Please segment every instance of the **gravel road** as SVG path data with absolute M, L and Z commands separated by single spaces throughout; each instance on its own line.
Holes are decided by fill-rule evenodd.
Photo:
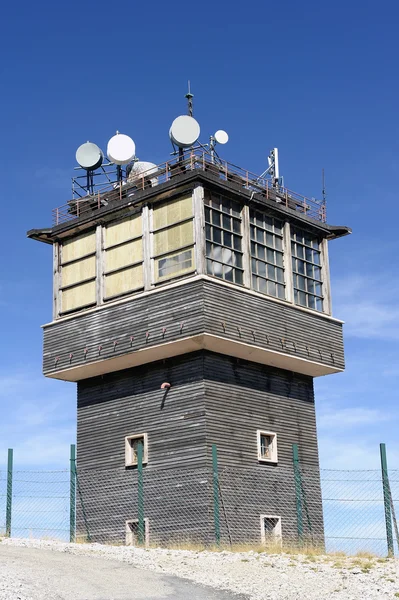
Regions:
M 237 600 L 245 597 L 194 584 L 185 580 L 141 569 L 117 560 L 105 560 L 100 557 L 63 554 L 50 550 L 4 545 L 0 545 L 0 600 L 140 600 L 170 599 L 185 600 Z
M 212 600 L 385 600 L 399 598 L 398 560 L 372 557 L 316 556 L 259 553 L 255 552 L 199 552 L 184 550 L 148 549 L 121 546 L 117 547 L 97 544 L 72 544 L 52 541 L 4 539 L 0 545 L 0 600 L 120 600 L 161 598 Z

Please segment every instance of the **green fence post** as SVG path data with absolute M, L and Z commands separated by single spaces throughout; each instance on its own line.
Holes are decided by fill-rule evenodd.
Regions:
M 387 541 L 388 552 L 388 556 L 393 556 L 394 554 L 393 534 L 392 527 L 392 522 L 390 497 L 390 493 L 387 462 L 386 453 L 386 447 L 384 443 L 380 443 L 380 450 L 381 464 L 382 478 L 383 488 L 384 504 L 385 518 Z
M 76 542 L 76 448 L 75 444 L 71 444 L 70 449 L 70 542 Z
M 145 541 L 145 530 L 144 507 L 144 497 L 143 474 L 143 446 L 142 442 L 139 442 L 137 448 L 137 455 L 138 477 L 138 544 L 143 545 Z
M 212 444 L 212 454 L 213 476 L 213 488 L 214 510 L 214 518 L 215 538 L 216 544 L 220 546 L 220 518 L 219 495 L 219 490 L 218 467 L 217 452 L 217 448 L 216 444 Z
M 13 449 L 8 449 L 8 455 L 7 478 L 7 485 L 6 508 L 6 537 L 11 537 L 11 532 L 12 510 L 12 496 L 13 474 Z
M 296 507 L 297 519 L 297 527 L 298 537 L 300 545 L 302 544 L 303 540 L 303 522 L 302 503 L 301 499 L 302 489 L 301 475 L 300 468 L 299 455 L 298 444 L 292 444 L 293 460 L 294 471 L 295 491 Z

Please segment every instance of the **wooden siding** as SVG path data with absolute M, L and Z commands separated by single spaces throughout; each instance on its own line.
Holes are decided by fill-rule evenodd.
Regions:
M 44 328 L 44 374 L 62 376 L 62 371 L 86 365 L 106 359 L 110 359 L 162 344 L 168 344 L 173 355 L 173 342 L 192 336 L 207 333 L 228 341 L 245 344 L 248 348 L 252 346 L 340 369 L 344 368 L 342 325 L 321 315 L 309 313 L 281 303 L 221 284 L 216 281 L 202 280 L 186 281 L 180 286 L 162 288 L 144 296 L 136 296 L 123 303 L 110 305 L 87 313 L 81 313 L 72 318 L 54 322 Z
M 295 487 L 292 466 L 292 443 L 299 443 L 302 468 L 315 470 L 308 506 L 314 534 L 321 538 L 323 531 L 320 488 L 318 476 L 318 456 L 312 379 L 263 366 L 207 352 L 199 352 L 83 381 L 78 384 L 78 474 L 80 490 L 92 541 L 123 541 L 125 520 L 137 518 L 137 469 L 125 468 L 124 437 L 136 433 L 148 433 L 148 463 L 144 466 L 145 516 L 150 519 L 150 535 L 155 543 L 185 537 L 212 543 L 213 527 L 212 522 L 211 449 L 214 442 L 218 447 L 220 482 L 224 505 L 221 521 L 222 538 L 227 542 L 227 523 L 235 541 L 260 541 L 260 514 L 280 514 L 283 518 L 283 536 L 290 537 L 296 535 Z M 256 430 L 266 428 L 278 434 L 279 465 L 266 465 L 257 461 Z M 78 500 L 78 521 L 80 533 L 84 534 L 81 504 Z M 166 396 L 161 387 L 164 381 L 172 386 Z

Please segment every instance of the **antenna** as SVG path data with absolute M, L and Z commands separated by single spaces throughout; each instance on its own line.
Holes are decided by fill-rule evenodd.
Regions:
M 226 131 L 222 130 L 219 130 L 214 133 L 216 134 L 210 136 L 210 144 L 209 144 L 211 156 L 212 158 L 212 162 L 214 162 L 214 158 L 216 153 L 215 148 L 216 144 L 218 143 L 223 145 L 227 143 L 229 139 L 229 137 Z
M 279 165 L 278 148 L 273 148 L 270 152 L 267 159 L 268 161 L 268 167 L 257 180 L 262 179 L 269 175 L 271 178 L 273 186 L 277 188 L 281 185 L 282 178 L 280 178 L 279 169 Z
M 119 182 L 122 180 L 122 165 L 126 165 L 134 159 L 135 155 L 135 144 L 132 138 L 124 134 L 120 134 L 118 130 L 115 135 L 110 139 L 107 146 L 107 155 L 109 160 L 117 166 L 117 178 Z
M 192 117 L 193 115 L 193 102 L 192 100 L 194 96 L 193 95 L 191 92 L 190 85 L 190 80 L 188 80 L 188 92 L 185 96 L 188 102 L 188 116 Z
M 180 149 L 190 148 L 198 139 L 200 135 L 200 127 L 197 121 L 191 116 L 183 115 L 176 118 L 171 125 L 169 133 L 172 143 Z
M 326 201 L 326 193 L 325 176 L 325 171 L 323 167 L 322 169 L 322 197 L 324 204 Z
M 93 172 L 101 166 L 104 158 L 103 153 L 99 147 L 95 144 L 88 141 L 77 148 L 76 154 L 76 160 L 82 169 L 83 168 L 86 172 L 86 189 L 88 194 L 92 194 L 94 189 L 94 179 Z

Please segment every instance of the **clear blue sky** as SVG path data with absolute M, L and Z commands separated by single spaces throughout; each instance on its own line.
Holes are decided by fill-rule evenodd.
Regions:
M 345 320 L 347 373 L 316 380 L 316 389 L 321 458 L 323 467 L 369 468 L 378 466 L 378 442 L 386 441 L 390 466 L 399 468 L 398 415 L 397 399 L 399 322 L 398 291 L 398 190 L 395 184 L 399 173 L 398 91 L 397 66 L 399 57 L 397 35 L 399 8 L 396 2 L 303 2 L 290 1 L 237 4 L 230 2 L 169 4 L 106 3 L 100 0 L 95 3 L 8 3 L 3 7 L 0 39 L 2 95 L 0 156 L 2 195 L 2 214 L 0 300 L 0 463 L 5 461 L 6 447 L 14 447 L 16 465 L 65 466 L 75 434 L 75 385 L 47 380 L 41 374 L 42 334 L 40 325 L 51 320 L 51 247 L 26 239 L 27 229 L 51 225 L 51 209 L 68 201 L 76 147 L 88 139 L 104 147 L 117 128 L 135 138 L 139 159 L 162 163 L 170 153 L 168 130 L 172 119 L 185 110 L 186 79 L 192 80 L 196 115 L 205 137 L 220 127 L 229 131 L 230 139 L 221 156 L 254 172 L 263 172 L 270 147 L 279 146 L 281 171 L 289 188 L 310 196 L 320 196 L 322 166 L 326 170 L 329 223 L 351 225 L 354 235 L 330 243 L 334 316 Z

